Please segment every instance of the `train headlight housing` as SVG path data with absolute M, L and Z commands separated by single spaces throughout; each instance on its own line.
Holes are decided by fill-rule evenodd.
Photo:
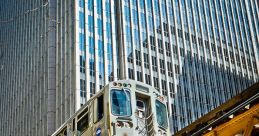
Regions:
M 130 128 L 130 126 L 128 122 L 124 122 L 124 126 L 127 128 Z
M 133 86 L 130 84 L 125 83 L 121 83 L 113 82 L 113 86 L 124 87 L 128 87 L 129 88 Z
M 116 121 L 116 125 L 115 123 L 116 127 L 120 127 L 120 128 L 124 127 L 124 123 L 120 121 L 118 121 L 117 123 Z
M 167 135 L 166 132 L 162 131 L 164 130 L 159 129 L 158 132 L 159 135 L 162 136 L 166 136 Z
M 158 130 L 158 134 L 161 135 L 162 135 L 162 131 L 160 130 Z
M 124 122 L 124 127 L 128 128 L 132 128 L 133 126 L 132 122 Z

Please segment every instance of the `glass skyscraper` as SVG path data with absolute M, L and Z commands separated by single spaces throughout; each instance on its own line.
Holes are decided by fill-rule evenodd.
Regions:
M 0 35 L 0 74 L 1 84 L 0 101 L 1 107 L 0 112 L 2 116 L 1 120 L 0 131 L 7 135 L 15 134 L 12 130 L 30 135 L 46 135 L 43 131 L 49 135 L 63 123 L 93 95 L 109 82 L 120 79 L 133 79 L 152 85 L 165 96 L 170 118 L 172 134 L 181 129 L 226 101 L 244 89 L 258 80 L 259 69 L 259 14 L 258 1 L 254 0 L 64 0 L 35 0 L 22 0 L 17 4 L 15 0 L 1 0 L 0 5 Z M 31 121 L 36 125 L 30 125 L 31 117 L 37 117 L 41 118 Z M 10 102 L 12 106 L 5 106 Z M 5 129 L 8 125 L 11 128 Z

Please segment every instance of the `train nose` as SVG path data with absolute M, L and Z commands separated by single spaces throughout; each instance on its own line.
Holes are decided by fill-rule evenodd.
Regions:
M 127 121 L 123 120 L 124 121 L 120 120 L 116 120 L 115 122 L 111 124 L 113 127 L 113 134 L 120 134 L 120 136 L 135 136 L 133 130 L 132 132 L 133 124 L 131 121 Z
M 131 128 L 116 128 L 116 134 L 122 134 L 122 136 L 135 136 L 134 134 L 134 130 L 133 132 Z

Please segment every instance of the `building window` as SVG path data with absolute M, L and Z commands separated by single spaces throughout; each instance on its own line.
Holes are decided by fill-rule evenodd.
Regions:
M 158 43 L 159 53 L 163 54 L 163 44 L 161 43 L 163 43 L 161 39 L 158 39 Z
M 127 59 L 129 63 L 133 63 L 133 56 L 131 48 L 129 46 L 128 50 L 128 54 Z
M 171 62 L 167 62 L 168 72 L 168 76 L 173 77 L 173 72 L 172 63 Z
M 96 93 L 95 84 L 96 83 L 90 82 L 90 97 L 91 97 Z
M 174 59 L 175 57 L 177 60 L 178 54 L 177 46 L 173 46 Z
M 165 74 L 165 61 L 161 59 L 159 60 L 160 64 L 160 70 L 161 74 Z
M 181 29 L 178 29 L 178 36 L 179 38 L 183 38 L 183 33 Z
M 157 72 L 157 58 L 153 56 L 152 57 L 152 67 L 153 71 Z
M 129 79 L 134 79 L 134 73 L 133 69 L 128 68 L 128 73 Z
M 194 35 L 192 35 L 192 43 L 195 44 L 196 44 L 196 36 Z
M 141 65 L 141 56 L 140 53 L 141 55 L 140 51 L 136 50 L 135 51 L 136 61 L 136 65 L 142 66 Z
M 84 56 L 80 56 L 80 71 L 81 73 L 85 73 L 85 60 Z
M 179 65 L 176 65 L 175 63 L 175 72 L 176 74 L 180 74 L 180 70 Z
M 169 83 L 170 96 L 171 98 L 175 98 L 174 89 L 174 84 L 170 82 Z
M 86 96 L 86 89 L 85 80 L 81 79 L 80 80 L 80 96 L 85 98 Z
M 95 76 L 95 63 L 94 65 L 95 61 L 92 59 L 90 59 L 89 62 L 90 72 L 90 76 Z
M 147 39 L 144 39 L 142 44 L 143 44 L 144 49 L 145 48 L 148 48 Z
M 163 24 L 164 30 L 164 36 L 167 37 L 169 36 L 168 25 L 168 24 L 164 22 Z
M 150 40 L 151 50 L 155 51 L 156 49 L 155 42 L 155 38 L 152 36 L 150 36 Z
M 151 84 L 151 82 L 150 75 L 146 74 L 145 75 L 146 84 L 152 85 Z
M 224 49 L 225 62 L 226 60 L 228 63 L 229 59 L 227 49 Z
M 165 42 L 166 52 L 166 54 L 169 58 L 171 55 L 171 51 L 170 44 L 167 42 Z
M 161 80 L 162 90 L 162 94 L 165 96 L 167 96 L 167 90 L 166 81 L 165 80 Z
M 143 53 L 144 59 L 144 67 L 148 69 L 149 69 L 149 55 L 145 53 Z
M 154 77 L 153 78 L 154 87 L 159 91 L 159 85 L 158 78 Z
M 142 72 L 137 71 L 137 81 L 142 81 L 140 82 L 144 81 L 142 79 Z
M 184 49 L 182 48 L 180 48 L 180 53 L 181 57 L 184 57 Z

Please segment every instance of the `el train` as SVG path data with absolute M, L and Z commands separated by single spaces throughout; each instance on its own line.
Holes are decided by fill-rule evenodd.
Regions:
M 148 85 L 141 82 L 130 80 L 120 80 L 111 82 L 96 94 L 84 105 L 69 119 L 51 136 L 169 136 L 170 134 L 169 130 L 168 115 L 167 110 L 164 99 L 156 89 Z

